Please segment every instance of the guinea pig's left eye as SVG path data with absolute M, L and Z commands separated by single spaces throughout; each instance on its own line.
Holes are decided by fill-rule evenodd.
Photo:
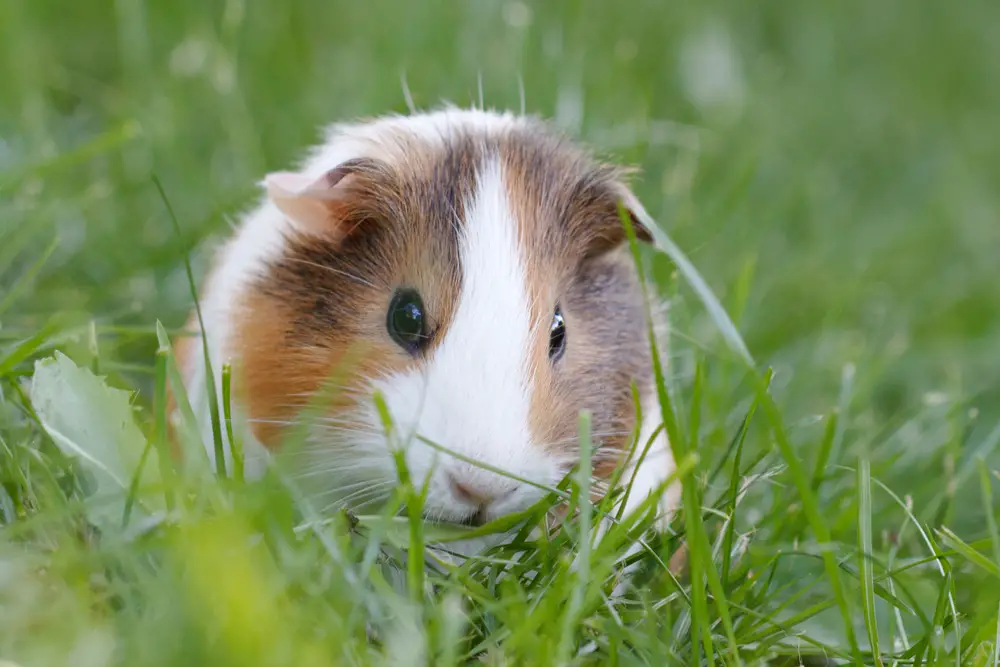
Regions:
M 550 359 L 554 361 L 558 360 L 562 355 L 565 349 L 566 341 L 566 331 L 564 318 L 560 307 L 557 306 L 554 313 L 550 329 L 549 354 Z
M 386 324 L 388 332 L 395 342 L 411 354 L 416 353 L 424 344 L 428 340 L 423 303 L 419 294 L 416 290 L 408 289 L 401 289 L 395 293 L 389 305 Z

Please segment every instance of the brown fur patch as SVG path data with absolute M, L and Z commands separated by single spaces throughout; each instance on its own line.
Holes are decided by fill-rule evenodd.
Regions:
M 330 234 L 289 235 L 286 251 L 250 286 L 240 304 L 234 349 L 242 363 L 241 378 L 256 436 L 267 446 L 276 445 L 282 426 L 319 389 L 348 354 L 361 353 L 343 386 L 347 391 L 332 408 L 348 407 L 367 378 L 406 370 L 418 363 L 422 354 L 430 354 L 448 329 L 460 290 L 459 236 L 464 207 L 473 190 L 479 150 L 470 138 L 455 140 L 439 150 L 411 139 L 402 161 L 391 163 L 365 161 L 337 210 L 340 216 Z M 421 294 L 430 326 L 430 339 L 421 355 L 412 356 L 394 343 L 386 330 L 386 313 L 394 292 L 401 287 L 415 288 Z

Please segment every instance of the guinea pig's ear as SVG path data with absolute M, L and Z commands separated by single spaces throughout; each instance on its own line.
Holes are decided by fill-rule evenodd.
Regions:
M 654 243 L 654 238 L 650 226 L 655 224 L 631 189 L 624 185 L 620 185 L 617 193 L 622 206 L 628 215 L 636 236 L 637 240 L 647 243 Z M 627 239 L 623 224 L 622 235 Z
M 328 171 L 318 178 L 295 172 L 272 172 L 265 177 L 263 185 L 271 202 L 302 232 L 327 235 L 339 232 L 348 204 L 347 198 L 351 182 L 368 163 L 359 160 L 344 163 Z
M 601 222 L 586 235 L 586 257 L 596 257 L 617 249 L 628 241 L 625 223 L 622 219 L 622 211 L 628 216 L 638 241 L 646 243 L 653 243 L 653 236 L 649 226 L 652 222 L 639 200 L 626 185 L 616 182 L 611 187 L 609 193 L 606 189 L 601 197 L 604 202 L 602 206 L 603 211 L 599 217 Z M 613 209 L 609 211 L 609 204 L 613 205 Z

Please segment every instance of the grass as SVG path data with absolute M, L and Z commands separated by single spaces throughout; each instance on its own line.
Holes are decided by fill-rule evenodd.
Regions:
M 1000 103 L 997 7 L 988 0 L 772 3 L 590 3 L 194 2 L 4 0 L 0 12 L 0 656 L 19 665 L 472 664 L 816 664 L 822 658 L 873 665 L 988 665 L 1000 654 L 1000 542 L 996 525 L 1000 432 L 1000 302 L 997 279 L 1000 146 L 993 128 Z M 542 113 L 599 149 L 643 168 L 636 190 L 662 230 L 663 253 L 642 255 L 672 307 L 674 332 L 660 394 L 683 466 L 684 504 L 668 537 L 646 541 L 635 584 L 624 600 L 610 599 L 614 563 L 632 541 L 628 526 L 616 526 L 597 542 L 580 539 L 606 507 L 590 505 L 573 478 L 544 501 L 576 503 L 580 518 L 552 538 L 531 542 L 526 533 L 477 561 L 449 568 L 427 544 L 455 537 L 443 528 L 386 516 L 318 517 L 276 473 L 255 486 L 196 467 L 173 471 L 166 463 L 163 389 L 175 373 L 169 346 L 191 307 L 185 256 L 196 282 L 231 219 L 247 207 L 265 170 L 284 168 L 315 139 L 318 125 L 337 119 L 436 104 L 478 102 Z M 104 454 L 101 467 L 67 454 L 67 443 Z M 665 567 L 685 543 L 688 568 L 676 579 Z M 419 502 L 422 490 L 403 483 L 393 506 Z M 545 503 L 514 520 L 538 522 Z

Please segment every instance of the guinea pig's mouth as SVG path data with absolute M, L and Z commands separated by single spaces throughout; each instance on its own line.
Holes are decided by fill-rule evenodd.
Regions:
M 444 524 L 476 528 L 483 526 L 491 520 L 485 508 L 482 508 L 473 513 L 461 518 L 452 518 L 444 519 L 439 516 L 435 516 L 424 513 L 423 520 Z
M 423 521 L 433 523 L 478 528 L 492 521 L 495 517 L 490 517 L 486 507 L 482 507 L 474 512 L 466 516 L 459 518 L 442 518 L 439 514 L 426 512 L 422 513 L 421 517 Z M 401 516 L 409 516 L 409 512 L 404 507 L 400 513 Z
M 460 525 L 472 527 L 479 527 L 489 522 L 490 518 L 489 519 L 487 508 L 484 506 L 479 508 L 476 512 L 456 522 Z

